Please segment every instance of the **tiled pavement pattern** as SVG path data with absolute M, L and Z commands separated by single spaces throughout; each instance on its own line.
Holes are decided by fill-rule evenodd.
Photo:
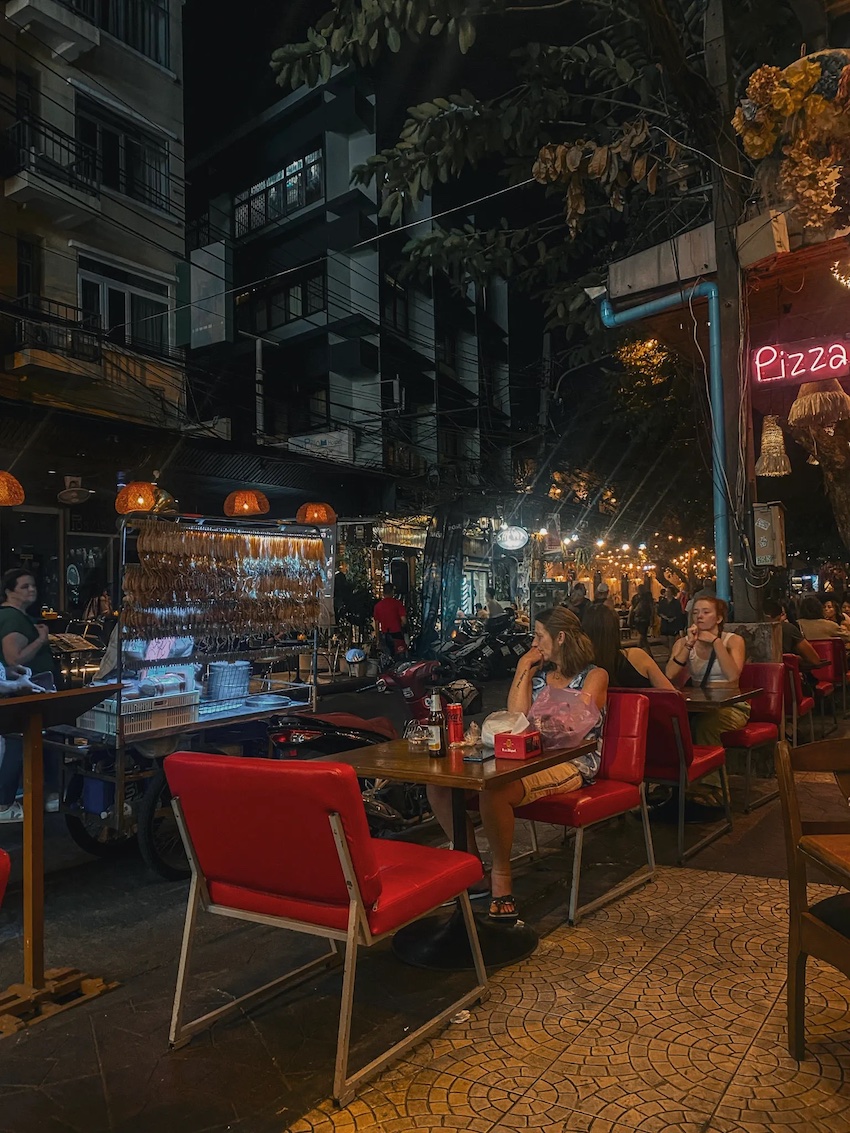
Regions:
M 635 1130 L 732 1133 L 848 1133 L 850 1129 L 850 983 L 833 970 L 810 959 L 806 1061 L 797 1065 L 785 1049 L 785 944 L 787 928 L 787 888 L 784 881 L 664 867 L 652 885 L 590 917 L 575 928 L 564 925 L 548 933 L 533 957 L 492 977 L 490 1000 L 474 1009 L 468 1021 L 451 1025 L 373 1082 L 343 1111 L 328 1101 L 288 1127 L 290 1133 L 424 1133 L 435 1130 L 631 1133 Z

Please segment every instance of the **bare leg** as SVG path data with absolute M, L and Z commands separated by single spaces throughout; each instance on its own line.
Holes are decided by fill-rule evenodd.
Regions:
M 481 792 L 480 801 L 482 822 L 489 844 L 492 857 L 491 878 L 491 889 L 494 897 L 510 895 L 512 890 L 512 874 L 510 860 L 515 824 L 514 807 L 520 803 L 525 790 L 520 782 L 512 782 L 501 788 Z
M 453 842 L 453 825 L 451 792 L 449 788 L 428 785 L 426 789 L 428 800 L 432 811 L 449 840 Z M 473 825 L 471 818 L 467 815 L 467 840 L 468 852 L 480 857 L 475 838 Z

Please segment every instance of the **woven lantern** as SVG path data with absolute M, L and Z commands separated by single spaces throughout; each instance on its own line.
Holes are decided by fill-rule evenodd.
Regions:
M 842 420 L 850 419 L 850 399 L 836 379 L 826 379 L 819 381 L 802 384 L 797 397 L 789 412 L 788 421 L 790 426 L 797 428 L 832 426 Z
M 127 514 L 135 512 L 150 512 L 156 504 L 156 488 L 151 482 L 132 482 L 120 489 L 116 497 L 115 504 L 116 513 Z
M 227 517 L 244 517 L 268 513 L 270 509 L 269 501 L 263 493 L 254 489 L 242 489 L 230 493 L 224 503 L 224 512 Z
M 0 506 L 6 507 L 17 506 L 23 504 L 25 500 L 25 494 L 22 485 L 11 473 L 4 471 L 0 473 Z
M 327 526 L 337 523 L 337 514 L 329 504 L 323 503 L 307 503 L 300 507 L 296 516 L 296 521 L 301 524 L 316 526 Z
M 783 434 L 778 422 L 778 417 L 773 415 L 766 415 L 764 419 L 761 441 L 761 452 L 755 467 L 756 476 L 769 477 L 776 477 L 791 474 L 791 465 L 785 449 Z

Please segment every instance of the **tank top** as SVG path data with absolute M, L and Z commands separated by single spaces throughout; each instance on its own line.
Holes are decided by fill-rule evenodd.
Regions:
M 652 688 L 651 682 L 648 677 L 639 672 L 632 664 L 624 652 L 619 652 L 617 658 L 615 674 L 616 678 L 613 683 L 618 687 L 629 688 Z
M 693 685 L 698 686 L 702 684 L 706 668 L 710 659 L 703 660 L 697 656 L 693 646 L 688 653 L 688 670 Z M 707 686 L 724 685 L 729 686 L 731 682 L 724 675 L 715 655 L 713 663 L 706 682 Z M 721 641 L 726 647 L 733 634 L 730 632 L 726 632 L 721 635 Z

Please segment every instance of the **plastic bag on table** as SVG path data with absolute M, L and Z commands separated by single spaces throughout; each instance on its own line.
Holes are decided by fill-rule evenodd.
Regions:
M 538 695 L 531 706 L 528 715 L 531 726 L 540 732 L 543 749 L 573 747 L 581 743 L 599 722 L 601 714 L 595 703 L 589 703 L 579 690 L 554 688 L 547 685 Z
M 502 733 L 510 733 L 517 734 L 527 730 L 529 725 L 528 718 L 521 713 L 505 711 L 499 711 L 490 714 L 484 721 L 481 727 L 481 740 L 485 746 L 494 747 L 494 735 Z

